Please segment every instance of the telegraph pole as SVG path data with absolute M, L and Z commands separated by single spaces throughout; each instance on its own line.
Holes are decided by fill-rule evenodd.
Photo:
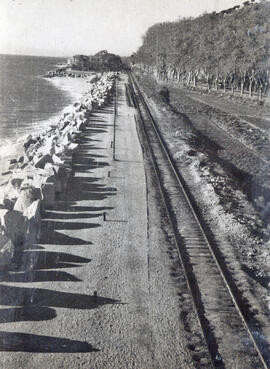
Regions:
M 116 131 L 116 124 L 117 108 L 117 79 L 115 79 L 115 91 L 114 108 L 114 120 L 113 137 L 113 160 L 115 160 L 115 147 Z

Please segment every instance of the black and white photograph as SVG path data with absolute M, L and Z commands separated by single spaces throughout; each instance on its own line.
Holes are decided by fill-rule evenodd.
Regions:
M 0 369 L 270 369 L 270 0 L 0 0 Z

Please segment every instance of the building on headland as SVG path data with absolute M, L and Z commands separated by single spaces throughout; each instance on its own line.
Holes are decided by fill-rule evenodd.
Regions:
M 120 56 L 110 53 L 106 50 L 102 50 L 96 54 L 92 56 L 80 55 L 76 55 L 69 59 L 68 60 L 68 66 L 73 70 L 80 70 L 84 71 L 97 70 L 118 70 L 122 69 L 122 61 Z
M 81 70 L 86 71 L 84 70 L 89 70 L 90 63 L 88 57 L 84 55 L 75 55 L 70 59 L 68 60 L 68 64 L 75 69 Z

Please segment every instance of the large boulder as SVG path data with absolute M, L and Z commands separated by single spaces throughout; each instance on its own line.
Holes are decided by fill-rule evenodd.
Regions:
M 3 209 L 0 209 L 0 224 L 5 230 L 6 234 L 11 240 L 14 245 L 19 245 L 23 243 L 25 239 L 25 235 L 27 228 L 27 223 L 26 219 L 21 212 L 17 211 L 11 211 Z
M 18 211 L 23 212 L 35 201 L 39 198 L 38 195 L 39 195 L 37 190 L 33 188 L 29 188 L 21 191 L 14 206 L 14 210 Z
M 6 235 L 5 229 L 2 227 L 0 227 L 0 267 L 4 267 L 10 264 L 14 255 L 15 248 L 13 243 L 10 238 Z
M 10 178 L 7 184 L 5 185 L 0 187 L 0 202 L 4 207 L 8 206 L 9 210 L 11 205 L 15 203 L 20 193 L 21 184 L 23 180 L 20 178 Z
M 45 136 L 42 144 L 39 148 L 36 154 L 44 157 L 47 155 L 49 155 L 50 156 L 54 154 L 55 150 L 54 148 L 57 137 L 56 135 L 51 133 L 51 134 L 49 137 Z
M 76 143 L 70 142 L 65 148 L 64 153 L 68 155 L 69 155 L 76 151 L 79 145 L 80 144 Z
M 43 206 L 49 206 L 54 204 L 55 200 L 56 187 L 54 183 L 46 183 L 42 185 L 41 190 L 41 197 Z
M 34 219 L 35 221 L 35 222 L 39 223 L 41 221 L 40 206 L 41 201 L 39 200 L 35 200 L 35 201 L 31 203 L 31 205 L 27 208 L 25 210 L 23 214 L 28 220 Z
M 10 199 L 6 197 L 5 197 L 2 202 L 3 208 L 10 210 L 13 210 L 14 208 L 14 206 L 17 200 L 15 199 Z
M 59 128 L 61 131 L 65 129 L 70 123 L 71 122 L 67 119 L 63 119 L 65 120 L 60 121 L 59 126 Z
M 52 157 L 53 163 L 57 165 L 63 165 L 64 163 L 64 161 L 60 158 L 61 157 L 54 154 Z
M 54 155 L 54 159 L 55 163 L 53 164 L 48 164 L 45 166 L 50 166 L 54 173 L 55 179 L 54 183 L 55 185 L 55 193 L 59 193 L 63 191 L 67 188 L 67 184 L 70 177 L 71 177 L 72 171 L 71 167 L 70 165 Z
M 82 132 L 85 128 L 86 124 L 86 119 L 85 118 L 77 120 L 76 127 L 76 128 L 81 134 L 81 130 Z
M 43 156 L 38 156 L 33 158 L 34 166 L 37 168 L 44 168 L 46 163 L 50 163 L 54 162 L 52 160 L 52 155 L 48 154 L 47 154 Z
M 29 161 L 31 161 L 35 153 L 40 146 L 40 142 L 38 141 L 36 141 L 30 145 L 25 152 L 25 154 Z
M 56 176 L 57 181 L 56 182 L 56 192 L 59 193 L 60 193 L 66 190 L 68 182 L 69 178 L 70 179 L 72 171 L 71 168 L 66 167 L 62 165 L 54 165 L 54 168 Z
M 31 244 L 36 243 L 39 238 L 40 234 L 41 220 L 41 202 L 40 200 L 36 200 L 25 210 L 23 214 L 28 221 L 27 224 L 27 228 L 25 240 L 28 244 Z
M 23 146 L 24 146 L 25 151 L 27 151 L 29 147 L 37 142 L 37 140 L 32 138 L 32 137 L 33 136 L 29 135 L 26 140 Z
M 67 145 L 69 144 L 70 140 L 70 133 L 69 131 L 71 130 L 70 126 L 68 126 L 67 129 L 64 130 L 62 135 L 61 136 L 58 141 L 58 147 L 60 147 L 62 149 Z M 56 147 L 55 150 L 56 155 L 57 153 L 58 148 Z
M 40 168 L 35 168 L 33 167 L 28 170 L 26 174 L 27 174 L 26 177 L 21 186 L 21 190 L 31 188 L 36 188 L 38 192 L 39 190 L 37 189 L 40 189 L 42 184 L 50 180 L 53 182 L 54 175 L 53 171 L 47 168 L 42 169 Z M 39 197 L 36 198 L 40 198 L 40 195 Z
M 23 181 L 24 174 L 19 175 L 21 174 L 16 173 L 13 177 L 11 177 L 6 188 L 6 191 L 9 192 L 19 193 L 21 186 L 21 185 Z
M 76 101 L 73 105 L 75 112 L 79 112 L 83 109 L 83 105 L 81 103 L 77 102 Z

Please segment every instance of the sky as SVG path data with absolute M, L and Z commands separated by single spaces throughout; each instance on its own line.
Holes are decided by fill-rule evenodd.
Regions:
M 186 0 L 0 0 L 0 54 L 15 54 L 68 57 L 77 54 L 83 54 L 90 55 L 104 49 L 122 56 L 127 56 L 138 49 L 142 42 L 142 36 L 150 26 L 158 22 L 175 20 L 181 17 L 197 16 L 206 12 L 219 11 L 241 4 L 244 0 Z

